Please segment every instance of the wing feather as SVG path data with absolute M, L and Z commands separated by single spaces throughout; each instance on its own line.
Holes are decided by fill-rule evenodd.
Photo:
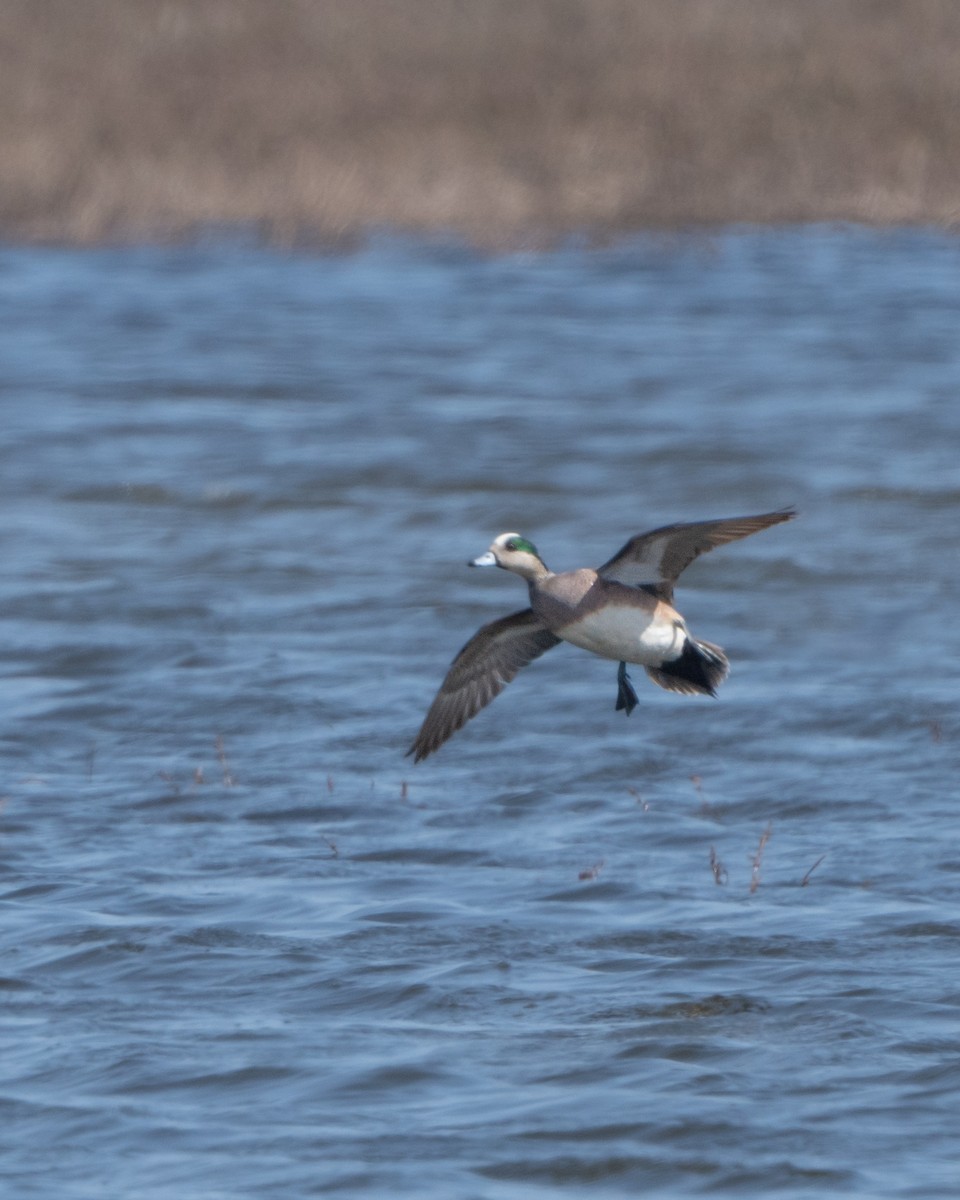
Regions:
M 687 566 L 699 555 L 723 544 L 746 537 L 778 523 L 792 519 L 797 514 L 792 509 L 785 509 L 763 514 L 661 527 L 630 539 L 598 572 L 602 577 L 631 586 L 645 586 L 657 588 L 668 600 L 672 594 L 672 585 Z
M 407 752 L 417 763 L 435 751 L 470 719 L 493 700 L 523 667 L 559 643 L 560 639 L 550 632 L 528 608 L 485 625 L 471 638 L 454 659 L 416 737 Z

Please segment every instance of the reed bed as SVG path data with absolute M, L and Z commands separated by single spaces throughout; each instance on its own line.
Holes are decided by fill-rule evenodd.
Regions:
M 106 240 L 179 238 L 209 227 L 246 227 L 275 242 L 350 240 L 380 226 L 426 234 L 444 230 L 490 245 L 532 243 L 581 231 L 599 237 L 646 227 L 668 228 L 700 223 L 830 221 L 956 225 L 960 213 L 960 5 L 949 0 L 578 0 L 150 0 L 0 0 L 0 235 L 15 239 L 94 243 Z

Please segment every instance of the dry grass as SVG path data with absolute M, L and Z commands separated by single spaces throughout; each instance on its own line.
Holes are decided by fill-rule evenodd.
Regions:
M 750 892 L 755 894 L 760 884 L 760 875 L 764 850 L 772 835 L 772 823 L 768 823 L 760 837 L 757 850 L 754 855 L 751 864 L 751 877 Z
M 0 0 L 0 231 L 8 237 L 68 240 L 181 236 L 199 225 L 252 225 L 274 240 L 352 238 L 379 224 L 420 232 L 447 229 L 490 244 L 537 240 L 584 228 L 597 234 L 697 222 L 827 220 L 957 223 L 960 213 L 960 7 L 954 0 L 585 0 L 179 0 Z

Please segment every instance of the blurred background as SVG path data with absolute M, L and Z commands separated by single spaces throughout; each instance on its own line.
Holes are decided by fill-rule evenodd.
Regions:
M 956 1200 L 960 1154 L 960 900 L 957 534 L 960 523 L 960 247 L 953 231 L 960 194 L 960 5 L 853 0 L 528 0 L 275 0 L 0 0 L 0 1195 L 48 1200 L 309 1197 L 517 1200 L 598 1197 Z M 640 704 L 629 720 L 614 710 L 616 665 L 559 645 L 419 767 L 403 757 L 453 655 L 478 626 L 526 604 L 513 576 L 465 568 L 499 531 L 519 528 L 557 569 L 604 562 L 630 536 L 655 526 L 789 506 L 799 518 L 697 560 L 676 592 L 692 631 L 725 647 L 733 668 L 716 701 L 666 694 L 635 672 Z
M 381 225 L 421 232 L 450 230 L 499 247 L 587 231 L 595 235 L 700 222 L 853 220 L 871 223 L 956 223 L 960 151 L 960 12 L 952 0 L 689 0 L 286 0 L 278 4 L 239 0 L 3 0 L 0 34 L 0 229 L 13 236 L 76 242 L 180 235 L 197 227 L 244 224 L 275 241 L 345 240 Z

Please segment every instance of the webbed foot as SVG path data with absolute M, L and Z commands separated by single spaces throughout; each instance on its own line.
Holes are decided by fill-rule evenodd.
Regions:
M 620 662 L 617 675 L 618 687 L 618 694 L 615 711 L 625 710 L 625 714 L 629 716 L 638 703 L 638 698 L 629 680 L 625 662 Z

